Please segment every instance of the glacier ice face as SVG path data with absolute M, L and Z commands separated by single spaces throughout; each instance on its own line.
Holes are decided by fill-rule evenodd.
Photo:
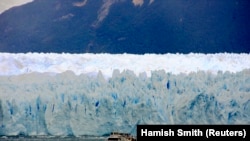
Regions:
M 76 75 L 71 71 L 56 74 L 44 73 L 33 73 L 14 75 L 0 76 L 0 135 L 16 135 L 20 134 L 29 135 L 72 135 L 76 136 L 87 135 L 103 135 L 115 131 L 128 132 L 136 134 L 136 124 L 250 124 L 250 70 L 246 69 L 235 73 L 225 72 L 219 72 L 216 74 L 200 71 L 187 74 L 182 73 L 178 74 L 167 73 L 163 70 L 153 71 L 150 78 L 145 73 L 141 73 L 137 76 L 133 71 L 129 70 L 122 71 L 114 70 L 110 79 L 105 79 L 101 71 L 95 76 L 91 76 L 87 74 Z
M 52 54 L 34 53 L 18 54 L 0 53 L 0 135 L 60 135 L 64 136 L 69 135 L 79 136 L 84 135 L 103 135 L 115 131 L 128 132 L 136 134 L 136 124 L 250 124 L 250 54 L 228 54 L 224 53 L 216 54 L 165 54 L 161 55 L 151 54 L 140 55 L 124 54 Z

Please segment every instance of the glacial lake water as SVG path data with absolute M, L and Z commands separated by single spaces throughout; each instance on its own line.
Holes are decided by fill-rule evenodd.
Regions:
M 30 137 L 22 136 L 18 137 L 20 136 L 16 136 L 12 137 L 14 136 L 9 137 L 5 136 L 1 136 L 0 139 L 0 141 L 105 141 L 106 137 L 47 137 L 49 136 L 43 137 L 45 136 L 41 137 Z

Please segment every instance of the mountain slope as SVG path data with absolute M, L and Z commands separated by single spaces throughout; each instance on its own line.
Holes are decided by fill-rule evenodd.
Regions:
M 149 53 L 178 53 L 201 52 L 205 53 L 228 52 L 250 52 L 250 36 L 248 35 L 250 32 L 250 19 L 248 7 L 250 2 L 233 0 L 229 2 L 227 0 L 213 1 L 199 0 L 201 1 L 167 0 L 162 1 L 160 0 L 132 0 L 86 0 L 80 1 L 76 0 L 72 1 L 64 0 L 35 0 L 34 2 L 18 7 L 13 8 L 5 12 L 0 15 L 0 52 L 57 52 L 82 53 L 86 52 L 99 53 L 103 52 L 112 53 L 134 53 L 138 54 Z

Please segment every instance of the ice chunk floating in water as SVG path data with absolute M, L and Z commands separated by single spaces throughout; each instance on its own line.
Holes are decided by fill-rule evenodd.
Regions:
M 0 53 L 0 135 L 16 135 L 20 134 L 29 135 L 72 135 L 76 136 L 87 135 L 102 135 L 115 131 L 128 132 L 136 134 L 136 124 L 250 124 L 250 54 L 165 54 L 161 55 L 151 54 L 141 55 L 121 54 L 117 55 L 105 54 L 38 54 L 34 53 L 22 54 L 16 54 Z

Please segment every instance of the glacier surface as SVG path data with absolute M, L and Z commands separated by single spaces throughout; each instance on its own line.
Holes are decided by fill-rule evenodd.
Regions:
M 117 69 L 121 71 L 128 70 L 132 70 L 137 76 L 141 73 L 146 73 L 150 78 L 151 74 L 151 71 L 158 70 L 163 70 L 168 73 L 169 72 L 173 74 L 187 73 L 201 71 L 211 72 L 216 74 L 218 71 L 222 71 L 237 72 L 246 69 L 250 69 L 250 54 L 231 54 L 227 53 L 209 54 L 196 54 L 192 53 L 188 54 L 147 54 L 143 55 L 125 54 L 71 54 L 65 53 L 61 54 L 49 53 L 31 53 L 21 54 L 23 53 L 16 54 L 4 53 L 0 53 L 0 75 L 16 75 L 25 74 L 33 72 L 38 72 L 43 73 L 47 72 L 52 73 L 61 73 L 67 71 L 73 71 L 77 75 L 83 74 L 94 75 L 101 71 L 105 78 L 111 78 L 113 71 Z
M 164 54 L 160 55 L 152 54 L 139 55 L 123 54 L 112 55 L 108 54 L 40 54 L 36 53 L 18 54 L 0 53 L 0 135 L 55 135 L 64 136 L 71 135 L 75 136 L 90 135 L 95 135 L 99 136 L 115 131 L 127 132 L 136 134 L 136 124 L 250 124 L 250 54 L 228 54 L 224 53 L 218 54 Z

